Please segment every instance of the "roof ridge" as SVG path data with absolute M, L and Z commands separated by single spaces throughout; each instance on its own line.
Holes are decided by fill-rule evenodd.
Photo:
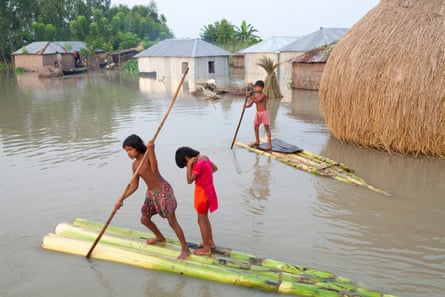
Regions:
M 192 57 L 196 57 L 197 46 L 198 40 L 199 39 L 193 39 L 193 47 L 191 55 Z
M 47 42 L 45 46 L 36 53 L 41 54 L 43 54 L 46 50 L 50 44 L 50 42 Z

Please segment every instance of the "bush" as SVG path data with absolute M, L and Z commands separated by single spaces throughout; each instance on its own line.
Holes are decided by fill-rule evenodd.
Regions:
M 0 63 L 0 71 L 8 70 L 11 66 L 12 65 L 7 63 L 1 62 Z
M 25 72 L 25 69 L 20 67 L 16 67 L 18 68 L 15 68 L 14 73 L 19 74 L 21 74 Z
M 130 60 L 124 64 L 124 71 L 130 73 L 138 73 L 138 61 L 135 59 L 131 59 L 133 60 Z

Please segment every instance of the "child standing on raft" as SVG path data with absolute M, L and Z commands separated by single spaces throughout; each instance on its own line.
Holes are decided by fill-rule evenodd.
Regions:
M 181 244 L 182 249 L 178 259 L 185 259 L 190 255 L 190 251 L 187 245 L 183 231 L 176 218 L 175 212 L 177 205 L 173 190 L 169 183 L 162 177 L 159 171 L 154 149 L 154 143 L 150 141 L 147 148 L 140 137 L 136 135 L 130 135 L 123 143 L 123 148 L 127 153 L 130 159 L 135 160 L 132 165 L 133 173 L 141 162 L 146 151 L 148 148 L 148 157 L 142 166 L 136 179 L 133 180 L 122 200 L 118 199 L 115 203 L 115 208 L 118 209 L 123 206 L 123 201 L 138 189 L 139 181 L 140 176 L 144 180 L 147 186 L 146 198 L 141 210 L 141 223 L 153 232 L 156 238 L 147 239 L 147 244 L 153 244 L 165 242 L 165 238 L 153 221 L 151 219 L 153 215 L 158 214 L 163 218 L 167 219 L 169 224 L 177 236 Z
M 214 212 L 218 207 L 217 197 L 213 181 L 213 173 L 217 171 L 217 166 L 207 157 L 201 154 L 197 151 L 188 147 L 182 147 L 177 149 L 175 157 L 176 163 L 179 168 L 187 167 L 186 176 L 188 184 L 195 183 L 194 205 L 198 215 L 198 222 L 202 238 L 202 248 L 195 251 L 194 255 L 210 255 L 212 249 L 216 247 L 213 238 L 212 228 L 208 216 L 208 212 Z
M 271 138 L 270 123 L 269 114 L 267 108 L 267 100 L 266 96 L 263 92 L 264 87 L 264 83 L 261 79 L 255 82 L 255 92 L 251 93 L 247 91 L 246 96 L 252 101 L 244 107 L 249 109 L 255 102 L 257 111 L 256 113 L 254 123 L 255 135 L 256 141 L 252 144 L 257 147 L 260 143 L 259 136 L 259 128 L 262 123 L 265 128 L 267 136 L 268 145 L 266 150 L 271 150 L 272 148 Z

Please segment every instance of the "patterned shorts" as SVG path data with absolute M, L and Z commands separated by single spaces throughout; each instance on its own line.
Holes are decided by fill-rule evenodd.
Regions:
M 169 214 L 175 211 L 177 207 L 177 202 L 175 198 L 174 192 L 171 186 L 168 182 L 164 182 L 156 189 L 147 191 L 146 198 L 142 207 L 141 212 L 142 216 L 151 217 L 156 214 L 159 214 L 162 218 L 167 218 Z

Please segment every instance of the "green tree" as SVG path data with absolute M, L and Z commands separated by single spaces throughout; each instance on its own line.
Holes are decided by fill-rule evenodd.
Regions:
M 85 16 L 81 15 L 79 15 L 76 19 L 71 21 L 70 24 L 70 31 L 71 33 L 70 38 L 73 40 L 86 40 L 88 36 L 89 32 L 89 26 L 90 28 L 89 22 Z
M 0 60 L 9 61 L 11 52 L 32 41 L 57 40 L 77 40 L 86 41 L 90 49 L 99 48 L 109 51 L 135 46 L 141 43 L 145 45 L 151 45 L 161 40 L 174 37 L 168 26 L 166 17 L 158 12 L 156 4 L 153 0 L 147 5 L 137 5 L 130 8 L 126 5 L 110 6 L 111 0 L 1 0 L 0 5 Z
M 212 24 L 205 25 L 201 30 L 201 38 L 206 41 L 226 49 L 230 51 L 236 51 L 238 50 L 254 44 L 262 40 L 254 33 L 259 32 L 251 24 L 247 24 L 244 20 L 239 27 L 232 25 L 227 19 L 222 19 L 221 21 L 217 21 Z
M 205 25 L 201 31 L 202 31 L 201 35 L 200 35 L 203 40 L 213 44 L 216 44 L 217 42 L 218 33 L 217 32 L 217 28 L 212 24 L 208 24 L 210 25 Z
M 244 19 L 239 27 L 235 26 L 235 35 L 239 44 L 240 45 L 244 48 L 252 45 L 261 41 L 260 37 L 254 34 L 258 32 L 259 31 L 252 26 L 254 25 L 248 24 Z

